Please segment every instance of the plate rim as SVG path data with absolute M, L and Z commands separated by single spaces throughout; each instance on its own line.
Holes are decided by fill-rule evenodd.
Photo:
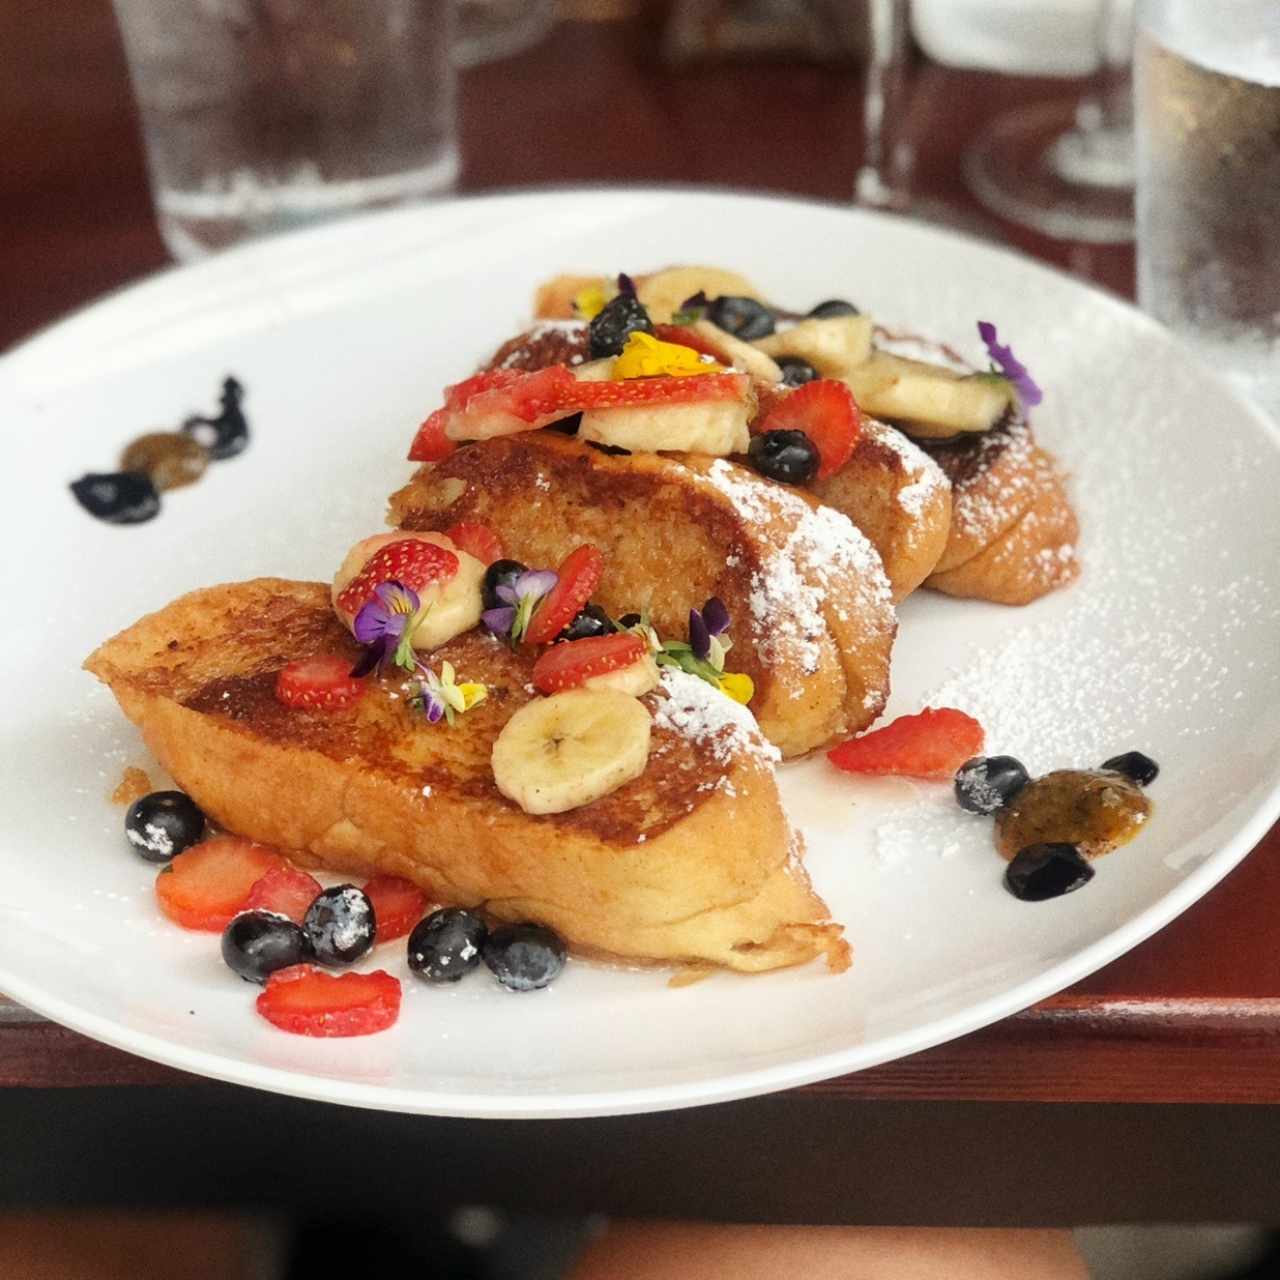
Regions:
M 453 1093 L 423 1088 L 385 1087 L 254 1063 L 138 1031 L 49 993 L 0 964 L 0 989 L 39 1014 L 119 1050 L 199 1076 L 312 1100 L 402 1113 L 485 1119 L 543 1119 L 641 1114 L 724 1102 L 806 1085 L 891 1062 L 986 1027 L 1069 986 L 1143 942 L 1201 898 L 1242 861 L 1280 817 L 1280 761 L 1236 833 L 1140 913 L 1036 976 L 954 1013 L 876 1041 L 870 1051 L 860 1044 L 785 1063 L 711 1075 L 697 1081 L 561 1093 Z M 0 353 L 0 374 L 14 369 L 31 349 L 56 341 L 79 319 L 169 278 L 233 269 L 242 260 L 270 254 L 280 245 L 350 235 L 371 222 L 401 220 L 407 225 L 464 204 L 517 204 L 530 199 L 645 196 L 708 198 L 818 209 L 884 225 L 895 223 L 912 234 L 952 240 L 1012 260 L 1021 271 L 1044 272 L 1157 334 L 1278 443 L 1280 428 L 1263 410 L 1244 397 L 1175 334 L 1123 298 L 1004 243 L 992 243 L 965 232 L 839 202 L 778 191 L 682 183 L 615 184 L 601 182 L 496 189 L 403 208 L 375 212 L 248 242 L 202 260 L 165 266 L 99 295 L 26 335 Z

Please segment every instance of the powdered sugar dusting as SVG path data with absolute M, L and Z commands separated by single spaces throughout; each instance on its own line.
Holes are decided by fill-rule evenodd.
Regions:
M 663 668 L 661 675 L 660 691 L 665 695 L 657 703 L 654 714 L 655 723 L 710 751 L 718 763 L 728 766 L 743 755 L 754 755 L 771 762 L 781 759 L 778 750 L 763 737 L 755 720 L 749 710 L 700 678 L 674 668 Z
M 812 507 L 803 498 L 776 485 L 758 480 L 741 468 L 717 458 L 704 477 L 731 500 L 736 510 L 766 535 L 771 528 L 779 530 L 779 542 L 752 576 L 748 603 L 757 636 L 756 645 L 764 661 L 775 666 L 795 661 L 807 675 L 818 671 L 827 629 L 823 608 L 832 607 L 845 617 L 843 601 L 852 596 L 855 609 L 877 610 L 891 607 L 891 592 L 880 557 L 862 533 L 844 516 L 828 507 Z
M 880 444 L 892 450 L 898 457 L 906 474 L 912 479 L 897 492 L 897 504 L 909 515 L 916 519 L 921 518 L 940 492 L 950 489 L 950 482 L 936 462 L 899 430 L 873 419 L 864 421 L 864 429 Z

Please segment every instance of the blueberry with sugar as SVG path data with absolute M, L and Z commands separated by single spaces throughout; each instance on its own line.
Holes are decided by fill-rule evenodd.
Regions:
M 647 311 L 636 295 L 630 279 L 624 275 L 618 277 L 619 291 L 590 322 L 588 329 L 590 355 L 594 359 L 615 356 L 621 353 L 631 332 L 654 333 L 653 325 Z
M 550 929 L 532 922 L 502 926 L 490 933 L 482 948 L 483 959 L 501 985 L 512 991 L 524 992 L 544 988 L 559 975 L 565 963 L 566 949 L 562 940 Z
M 616 629 L 607 612 L 598 604 L 588 603 L 566 626 L 556 638 L 556 641 L 570 641 L 610 634 Z
M 990 815 L 1007 805 L 1029 782 L 1029 774 L 1021 762 L 1010 756 L 974 757 L 961 766 L 954 778 L 954 794 L 960 807 L 975 814 Z
M 187 794 L 176 790 L 153 792 L 141 797 L 130 806 L 125 816 L 125 835 L 132 849 L 147 862 L 168 863 L 178 854 L 195 844 L 203 837 L 206 824 L 205 814 Z
M 861 314 L 858 308 L 848 301 L 841 299 L 829 299 L 815 305 L 808 313 L 808 318 L 825 319 L 846 316 L 856 316 Z
M 450 983 L 458 981 L 480 964 L 482 950 L 489 932 L 484 920 L 473 912 L 462 908 L 451 907 L 437 910 L 420 921 L 409 936 L 407 950 L 408 966 L 415 975 L 424 981 L 434 983 Z
M 504 558 L 492 562 L 487 568 L 482 581 L 482 604 L 484 611 L 503 607 L 509 603 L 496 593 L 501 586 L 514 587 L 517 578 L 527 571 L 527 566 L 517 560 Z
M 324 965 L 344 966 L 355 962 L 372 947 L 376 939 L 376 918 L 372 902 L 360 888 L 351 884 L 343 884 L 323 890 L 313 901 L 304 918 L 302 930 L 308 944 L 317 961 Z

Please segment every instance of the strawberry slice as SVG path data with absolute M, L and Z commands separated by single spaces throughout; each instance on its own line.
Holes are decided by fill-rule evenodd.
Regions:
M 306 912 L 322 888 L 317 879 L 286 862 L 271 869 L 254 884 L 245 903 L 244 910 L 258 909 L 283 915 L 301 926 Z
M 454 525 L 445 531 L 444 535 L 459 548 L 473 556 L 486 566 L 503 557 L 504 548 L 500 538 L 496 532 L 488 526 L 480 523 L 464 523 Z
M 385 582 L 398 581 L 419 594 L 429 585 L 451 580 L 458 573 L 459 561 L 453 552 L 435 543 L 407 537 L 382 546 L 365 563 L 358 574 L 343 588 L 336 602 L 339 611 L 353 617 L 373 596 L 376 587 Z
M 587 603 L 600 581 L 603 572 L 604 560 L 602 553 L 591 544 L 583 544 L 569 554 L 557 569 L 558 582 L 536 608 L 525 631 L 525 641 L 530 644 L 549 644 Z M 677 382 L 688 380 L 670 379 Z
M 363 891 L 372 903 L 376 922 L 376 942 L 381 943 L 406 936 L 425 914 L 430 901 L 426 893 L 415 884 L 403 878 L 389 875 L 378 875 L 369 880 L 363 887 Z
M 537 429 L 557 420 L 574 411 L 563 407 L 566 398 L 579 384 L 567 366 L 553 365 L 533 373 L 509 369 L 484 372 L 445 390 L 446 410 L 449 416 L 443 432 L 451 440 L 479 439 Z
M 665 375 L 613 381 L 585 381 L 576 383 L 565 413 L 641 406 L 671 405 L 730 400 L 744 400 L 749 393 L 750 381 L 748 375 L 739 373 L 712 373 L 681 377 Z
M 256 1004 L 258 1012 L 276 1027 L 292 1033 L 317 1037 L 352 1037 L 377 1032 L 393 1025 L 398 1017 L 401 1001 L 400 981 L 384 971 L 331 975 L 311 965 L 301 964 L 281 969 L 271 974 Z
M 161 911 L 177 924 L 192 930 L 221 932 L 235 915 L 246 908 L 255 885 L 272 870 L 287 866 L 282 856 L 268 847 L 228 834 L 207 839 L 178 854 L 156 877 L 156 895 Z
M 624 668 L 641 659 L 648 649 L 641 637 L 631 633 L 616 633 L 552 645 L 539 656 L 534 665 L 531 677 L 532 683 L 543 693 L 550 694 L 581 685 L 588 679 Z
M 457 444 L 444 433 L 450 417 L 448 408 L 440 408 L 429 415 L 420 426 L 411 445 L 408 455 L 408 460 L 422 462 L 437 462 L 446 458 L 456 450 Z
M 817 449 L 821 459 L 817 478 L 824 479 L 839 471 L 849 460 L 862 430 L 860 411 L 848 387 L 833 379 L 819 379 L 801 386 L 780 399 L 761 417 L 753 430 L 757 434 L 777 430 L 798 430 L 807 435 Z
M 290 708 L 329 711 L 343 710 L 354 704 L 364 694 L 366 686 L 361 680 L 350 676 L 351 660 L 330 655 L 311 657 L 291 662 L 278 673 L 275 693 L 278 700 Z
M 950 779 L 964 762 L 982 753 L 985 736 L 982 726 L 972 716 L 953 708 L 940 708 L 900 717 L 883 727 L 848 741 L 828 752 L 828 758 L 839 768 L 852 773 L 897 775 L 933 779 Z

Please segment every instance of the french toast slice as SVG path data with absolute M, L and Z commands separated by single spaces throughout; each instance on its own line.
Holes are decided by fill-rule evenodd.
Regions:
M 751 706 L 763 733 L 787 757 L 801 755 L 869 725 L 886 704 L 896 619 L 889 585 L 875 549 L 847 519 L 802 492 L 764 479 L 753 471 L 718 457 L 637 453 L 615 456 L 554 432 L 542 430 L 466 445 L 440 463 L 424 465 L 390 500 L 389 523 L 413 532 L 443 530 L 458 522 L 481 521 L 502 531 L 507 554 L 533 566 L 554 566 L 582 542 L 601 549 L 607 568 L 594 598 L 614 616 L 644 611 L 663 637 L 684 639 L 691 609 L 718 595 L 731 614 L 732 667 L 749 675 L 756 686 Z
M 864 415 L 863 429 L 848 463 L 831 477 L 814 480 L 808 487 L 816 498 L 848 517 L 880 553 L 895 603 L 899 603 L 931 576 L 948 543 L 952 521 L 951 483 L 936 461 L 894 427 Z
M 1080 570 L 1076 547 L 1080 527 L 1055 458 L 1036 444 L 1025 418 L 1012 414 L 1005 422 L 983 434 L 921 445 L 952 482 L 952 517 L 947 545 L 925 585 L 948 594 L 1012 605 L 1027 604 L 1075 580 Z
M 490 696 L 448 727 L 409 709 L 399 677 L 376 680 L 355 705 L 339 712 L 289 708 L 275 698 L 276 673 L 290 660 L 316 654 L 357 655 L 353 640 L 332 612 L 328 585 L 268 578 L 198 590 L 149 615 L 98 648 L 84 665 L 110 688 L 163 767 L 219 827 L 280 848 L 302 864 L 350 875 L 393 874 L 415 881 L 438 902 L 483 907 L 499 919 L 540 921 L 557 930 L 574 949 L 640 961 L 711 964 L 746 972 L 774 969 L 825 956 L 833 969 L 848 967 L 848 947 L 798 862 L 798 842 L 780 807 L 769 749 L 746 713 L 698 679 L 673 671 L 645 701 L 654 717 L 648 766 L 640 777 L 581 809 L 533 818 L 498 792 L 489 762 L 493 743 L 507 719 L 532 698 L 531 661 L 475 630 L 434 651 L 433 661 L 450 660 L 462 678 L 486 683 Z

